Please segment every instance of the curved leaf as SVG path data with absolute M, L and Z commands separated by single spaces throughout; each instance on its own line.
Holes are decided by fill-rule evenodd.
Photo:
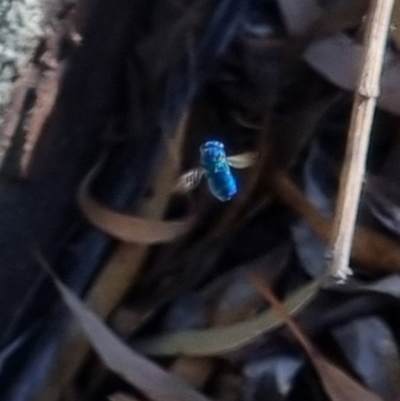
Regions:
M 188 331 L 165 335 L 146 340 L 134 342 L 135 347 L 145 354 L 154 355 L 172 356 L 177 354 L 195 356 L 209 356 L 221 354 L 233 351 L 250 343 L 260 336 L 281 325 L 283 321 L 273 310 L 269 310 L 249 320 L 228 326 L 199 330 Z M 284 303 L 287 308 L 292 314 L 300 311 L 310 302 L 318 291 L 319 287 L 319 281 L 313 281 L 290 296 Z
M 352 400 L 375 401 L 383 401 L 380 397 L 367 389 L 338 367 L 320 353 L 306 336 L 291 316 L 290 311 L 276 298 L 268 284 L 263 278 L 255 274 L 251 276 L 254 285 L 258 290 L 271 305 L 278 315 L 283 319 L 294 336 L 300 344 L 309 358 L 318 374 L 326 392 L 332 401 L 345 401 Z
M 40 258 L 41 263 L 51 276 L 65 303 L 78 321 L 82 327 L 92 345 L 104 363 L 108 368 L 133 386 L 138 389 L 151 399 L 157 401 L 209 401 L 209 399 L 201 394 L 173 375 L 165 371 L 149 360 L 138 354 L 119 339 L 105 324 L 99 317 L 95 314 L 55 276 L 45 262 Z
M 102 205 L 88 194 L 87 185 L 87 179 L 81 188 L 79 195 L 79 201 L 80 207 L 85 216 L 95 227 L 124 242 L 142 244 L 157 244 L 171 241 L 185 234 L 191 228 L 192 219 L 190 218 L 184 220 L 168 221 L 149 219 L 133 216 L 117 212 Z
M 161 219 L 165 210 L 176 176 L 176 170 L 180 163 L 180 151 L 190 116 L 190 111 L 184 111 L 176 127 L 172 140 L 167 143 L 168 150 L 163 161 L 162 166 L 156 180 L 157 194 L 149 203 L 147 207 L 143 206 L 141 211 L 146 217 L 132 216 L 109 209 L 91 197 L 89 193 L 90 184 L 102 164 L 101 160 L 87 175 L 79 188 L 78 199 L 80 207 L 85 216 L 95 227 L 124 242 L 148 245 L 157 244 L 171 241 L 184 234 L 189 230 L 194 219 L 191 216 L 183 220 L 165 221 L 154 219 L 154 216 Z

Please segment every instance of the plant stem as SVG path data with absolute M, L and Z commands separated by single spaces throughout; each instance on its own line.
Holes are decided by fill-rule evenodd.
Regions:
M 370 136 L 377 99 L 380 89 L 380 80 L 386 43 L 394 0 L 371 0 L 365 35 L 365 45 L 362 60 L 362 66 L 353 105 L 344 164 L 341 174 L 339 193 L 337 203 L 332 236 L 330 272 L 335 277 L 344 280 L 350 271 L 348 267 L 360 196 L 365 172 L 367 155 Z

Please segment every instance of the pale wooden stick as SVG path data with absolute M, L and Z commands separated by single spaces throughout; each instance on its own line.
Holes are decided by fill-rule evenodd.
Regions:
M 394 0 L 371 0 L 365 36 L 365 44 L 362 62 L 362 69 L 359 77 L 359 81 L 354 100 L 344 163 L 340 179 L 340 184 L 333 229 L 331 253 L 330 273 L 336 277 L 344 280 L 350 271 L 348 267 L 359 202 L 365 170 L 366 159 L 376 103 L 380 88 L 380 80 L 387 36 L 390 23 Z

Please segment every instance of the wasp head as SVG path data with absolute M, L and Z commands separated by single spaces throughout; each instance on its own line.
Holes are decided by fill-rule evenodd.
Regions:
M 206 167 L 215 167 L 222 163 L 226 162 L 226 155 L 224 146 L 221 142 L 217 141 L 208 141 L 202 145 L 200 149 L 201 157 L 201 163 Z

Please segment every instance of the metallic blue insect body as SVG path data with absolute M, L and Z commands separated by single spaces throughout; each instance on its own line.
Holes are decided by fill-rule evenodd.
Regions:
M 201 159 L 201 164 L 205 171 L 209 188 L 214 196 L 221 201 L 229 201 L 237 192 L 237 184 L 229 166 L 223 143 L 216 141 L 209 141 L 200 147 Z

